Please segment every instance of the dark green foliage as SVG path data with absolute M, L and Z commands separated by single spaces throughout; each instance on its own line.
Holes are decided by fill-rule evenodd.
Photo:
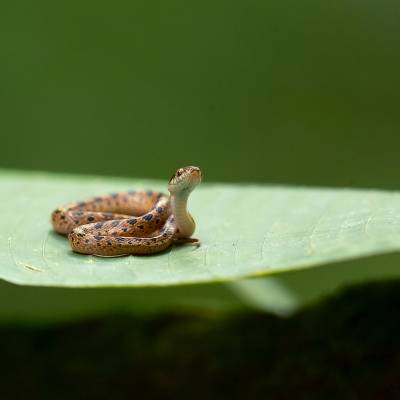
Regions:
M 301 312 L 289 319 L 282 319 L 264 314 L 251 313 L 226 316 L 203 314 L 164 314 L 152 319 L 113 316 L 49 327 L 3 326 L 0 330 L 2 387 L 4 398 L 76 399 L 175 398 L 207 399 L 211 398 L 248 399 L 268 398 L 283 399 L 396 399 L 400 391 L 400 346 L 398 341 L 400 325 L 397 315 L 400 308 L 400 281 L 371 284 L 348 290 L 337 296 Z

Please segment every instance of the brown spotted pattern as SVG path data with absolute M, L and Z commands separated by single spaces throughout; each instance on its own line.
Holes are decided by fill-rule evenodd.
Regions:
M 147 254 L 154 253 L 164 250 L 172 244 L 176 230 L 175 222 L 171 212 L 169 196 L 158 192 L 140 190 L 136 191 L 113 193 L 88 199 L 84 201 L 69 204 L 53 211 L 51 219 L 54 230 L 62 234 L 67 235 L 72 248 L 75 252 L 103 256 L 114 256 L 126 254 Z

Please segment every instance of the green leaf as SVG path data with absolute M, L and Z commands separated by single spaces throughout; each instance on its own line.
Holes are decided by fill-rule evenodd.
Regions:
M 245 185 L 211 184 L 203 183 L 191 196 L 189 208 L 197 223 L 196 235 L 203 244 L 197 249 L 191 246 L 174 247 L 162 254 L 151 256 L 134 256 L 114 258 L 101 258 L 76 254 L 71 251 L 66 238 L 52 232 L 48 217 L 54 208 L 67 202 L 106 192 L 142 187 L 165 191 L 166 182 L 110 178 L 2 171 L 0 175 L 1 199 L 0 262 L 0 278 L 15 283 L 29 285 L 77 287 L 124 286 L 157 286 L 231 280 L 241 277 L 265 275 L 315 266 L 342 260 L 395 251 L 400 249 L 400 194 L 381 191 Z

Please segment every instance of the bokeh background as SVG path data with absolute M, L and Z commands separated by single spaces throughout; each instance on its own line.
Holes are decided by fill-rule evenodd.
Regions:
M 0 81 L 1 167 L 160 178 L 166 179 L 176 167 L 187 164 L 203 167 L 207 181 L 233 181 L 274 182 L 305 185 L 400 188 L 398 151 L 400 120 L 399 106 L 400 92 L 400 8 L 397 1 L 381 0 L 321 2 L 317 0 L 250 1 L 238 2 L 228 0 L 191 2 L 181 0 L 142 2 L 114 1 L 22 1 L 2 3 L 0 14 L 1 45 Z
M 206 181 L 250 182 L 369 188 L 400 189 L 399 167 L 400 121 L 400 6 L 395 0 L 322 2 L 317 0 L 249 1 L 237 2 L 228 0 L 192 2 L 180 0 L 143 2 L 131 1 L 21 1 L 3 3 L 0 7 L 0 47 L 2 51 L 0 66 L 0 124 L 1 146 L 0 167 L 5 168 L 167 179 L 177 167 L 189 164 L 202 166 Z M 399 258 L 389 257 L 347 263 L 281 276 L 300 297 L 311 299 L 342 282 L 397 275 Z M 8 305 L 2 312 L 23 313 L 27 301 L 41 312 L 49 311 L 49 300 L 37 295 L 38 289 L 19 289 L 6 285 L 0 294 Z M 213 296 L 188 287 L 171 289 L 176 298 L 209 298 Z M 67 302 L 82 310 L 82 297 L 89 296 L 90 308 L 100 300 L 97 295 L 76 291 L 81 296 Z M 148 300 L 167 295 L 162 289 L 149 289 L 137 304 L 149 304 Z M 131 292 L 114 294 L 122 305 L 133 297 Z M 10 303 L 6 301 L 17 289 L 19 301 Z M 63 292 L 48 288 L 47 297 Z M 222 286 L 219 292 L 224 304 L 226 293 Z M 58 299 L 75 295 L 63 293 Z

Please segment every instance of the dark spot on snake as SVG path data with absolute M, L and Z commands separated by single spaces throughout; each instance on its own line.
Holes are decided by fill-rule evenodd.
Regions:
M 87 221 L 91 222 L 94 221 L 95 218 L 93 216 L 89 216 L 87 219 Z
M 102 212 L 103 217 L 108 219 L 109 218 L 113 216 L 113 214 L 108 212 L 104 212 L 103 214 Z
M 157 209 L 156 209 L 158 213 L 162 213 L 163 212 L 163 208 L 161 207 L 157 207 Z
M 129 230 L 127 228 L 123 228 L 123 231 L 126 232 Z
M 101 236 L 94 236 L 94 238 L 98 241 L 103 239 L 105 237 Z
M 147 196 L 151 197 L 153 195 L 153 191 L 149 190 L 147 191 L 146 192 Z
M 156 224 L 159 224 L 160 223 L 160 219 L 157 218 L 156 220 Z
M 144 226 L 143 225 L 139 225 L 138 228 L 140 229 L 144 229 Z
M 81 211 L 77 211 L 79 212 L 75 212 L 75 216 L 79 216 L 78 217 L 83 215 L 83 212 Z
M 129 218 L 127 222 L 131 225 L 134 225 L 137 221 L 137 219 L 133 218 L 130 219 Z
M 78 205 L 79 207 L 83 207 L 87 204 L 84 202 L 79 202 Z
M 121 241 L 125 241 L 125 238 L 123 237 L 116 237 L 116 240 Z
M 61 215 L 60 217 L 63 221 L 65 219 L 65 215 Z
M 61 212 L 62 211 L 58 209 L 53 212 L 56 214 L 57 214 Z
M 119 225 L 120 221 L 118 220 L 116 220 L 112 222 L 111 225 L 113 227 L 115 227 Z
M 77 233 L 77 236 L 82 237 L 85 235 L 82 233 Z
M 112 242 L 108 241 L 107 243 L 110 247 L 112 244 Z
M 163 235 L 161 236 L 166 237 L 167 235 L 167 233 L 163 233 Z
M 87 239 L 86 238 L 85 243 L 89 243 L 89 240 Z
M 101 202 L 103 199 L 101 197 L 97 197 L 93 200 L 96 202 Z
M 79 220 L 74 220 L 75 225 L 76 224 L 79 224 Z
M 98 243 L 97 242 L 97 246 L 100 246 L 102 244 Z
M 97 229 L 99 229 L 103 227 L 104 223 L 105 222 L 99 222 L 97 223 L 93 226 Z
M 153 215 L 150 213 L 144 216 L 143 217 L 144 220 L 149 221 L 153 218 Z

